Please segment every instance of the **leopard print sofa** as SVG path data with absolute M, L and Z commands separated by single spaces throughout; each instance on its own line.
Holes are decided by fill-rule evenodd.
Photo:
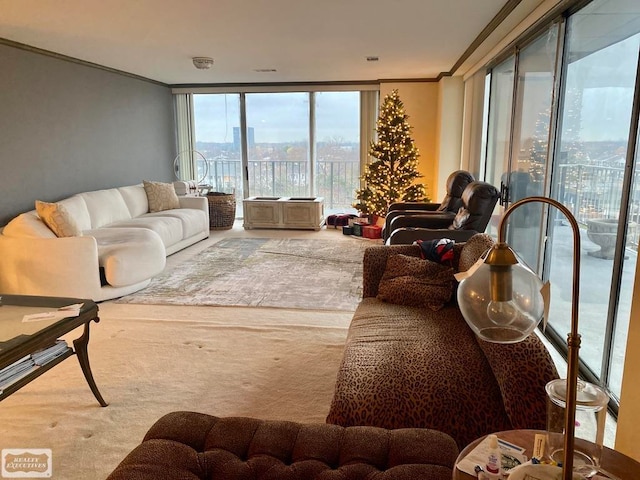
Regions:
M 342 426 L 368 425 L 390 429 L 413 427 L 436 429 L 452 436 L 460 449 L 472 441 L 491 432 L 522 428 L 544 429 L 546 425 L 546 383 L 558 377 L 554 363 L 542 341 L 534 333 L 521 343 L 504 345 L 485 342 L 477 338 L 465 322 L 455 301 L 455 297 L 439 310 L 400 305 L 376 299 L 389 254 L 399 254 L 420 257 L 420 247 L 415 245 L 370 246 L 365 252 L 363 260 L 363 298 L 352 319 L 327 421 Z M 456 244 L 454 248 L 454 269 L 465 272 L 494 243 L 487 234 L 477 234 L 465 244 Z

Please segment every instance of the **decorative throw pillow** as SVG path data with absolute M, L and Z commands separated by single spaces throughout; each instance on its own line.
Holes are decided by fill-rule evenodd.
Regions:
M 454 284 L 453 269 L 434 262 L 416 257 L 399 254 L 389 255 L 385 271 L 379 285 L 377 298 L 388 303 L 410 306 L 427 307 L 433 310 L 438 310 L 451 300 Z
M 150 212 L 157 212 L 166 210 L 179 208 L 179 200 L 174 187 L 172 183 L 153 182 L 149 181 L 143 181 L 144 188 L 147 196 Z
M 35 200 L 35 208 L 38 215 L 54 234 L 58 237 L 65 237 L 82 236 L 82 233 L 77 224 L 66 208 L 62 204 L 54 203 L 49 203 Z
M 453 221 L 452 225 L 448 226 L 450 230 L 457 230 L 462 229 L 470 216 L 470 212 L 464 207 L 460 207 Z

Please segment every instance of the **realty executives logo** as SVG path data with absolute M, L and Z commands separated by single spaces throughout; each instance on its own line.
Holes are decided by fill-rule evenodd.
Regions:
M 46 449 L 31 448 L 27 449 L 2 449 L 1 454 L 1 472 L 2 478 L 50 478 L 52 475 L 52 453 L 51 449 Z

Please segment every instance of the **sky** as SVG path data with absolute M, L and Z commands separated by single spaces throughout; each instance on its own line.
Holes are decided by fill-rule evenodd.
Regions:
M 574 95 L 580 91 L 580 139 L 586 141 L 624 141 L 628 139 L 634 92 L 638 53 L 640 46 L 640 34 L 638 34 L 586 55 L 582 51 L 579 59 L 569 64 L 567 71 L 567 92 Z M 570 50 L 574 39 L 571 36 L 568 41 Z M 573 42 L 581 46 L 579 38 Z
M 278 143 L 308 140 L 309 122 L 309 93 L 246 93 L 247 126 L 254 128 L 255 139 L 256 143 Z M 315 94 L 316 100 L 316 141 L 323 141 L 330 138 L 338 137 L 350 142 L 359 142 L 359 92 L 320 92 Z M 196 94 L 194 99 L 196 140 L 207 142 L 233 142 L 233 127 L 240 127 L 240 115 L 239 94 Z

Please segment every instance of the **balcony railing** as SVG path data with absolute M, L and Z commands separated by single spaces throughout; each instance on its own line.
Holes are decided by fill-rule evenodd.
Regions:
M 558 166 L 559 180 L 555 182 L 558 186 L 558 199 L 570 209 L 580 224 L 586 225 L 588 220 L 597 219 L 615 219 L 619 217 L 625 169 L 623 168 L 577 164 L 564 164 Z M 640 223 L 640 173 L 635 172 L 630 199 L 629 222 Z M 626 246 L 637 251 L 639 240 L 639 233 L 636 228 L 628 229 Z
M 248 162 L 247 175 L 251 196 L 311 196 L 310 182 L 311 178 L 309 161 L 287 161 L 257 160 Z M 358 162 L 338 160 L 316 161 L 314 176 L 316 181 L 313 195 L 324 197 L 326 210 L 350 210 L 355 199 L 355 191 L 359 187 L 360 167 Z M 240 160 L 209 160 L 209 173 L 203 182 L 212 186 L 213 190 L 230 193 L 235 191 L 238 203 L 241 203 L 243 194 L 242 167 Z
M 570 209 L 580 224 L 586 226 L 588 219 L 618 218 L 624 177 L 624 168 L 610 167 L 579 164 L 564 164 L 558 166 L 558 186 L 557 198 Z M 310 166 L 308 161 L 253 160 L 248 163 L 248 179 L 251 196 L 307 196 L 311 195 L 310 180 Z M 332 210 L 350 210 L 355 199 L 355 192 L 359 187 L 360 167 L 358 162 L 339 160 L 326 160 L 316 162 L 314 175 L 315 181 L 314 195 L 324 197 L 326 208 Z M 212 186 L 213 190 L 230 193 L 235 191 L 239 204 L 243 195 L 242 168 L 240 160 L 223 160 L 209 159 L 209 173 L 204 182 Z M 629 221 L 640 223 L 640 173 L 636 172 L 630 201 Z M 638 229 L 630 229 L 628 233 L 627 246 L 637 250 L 640 239 Z

